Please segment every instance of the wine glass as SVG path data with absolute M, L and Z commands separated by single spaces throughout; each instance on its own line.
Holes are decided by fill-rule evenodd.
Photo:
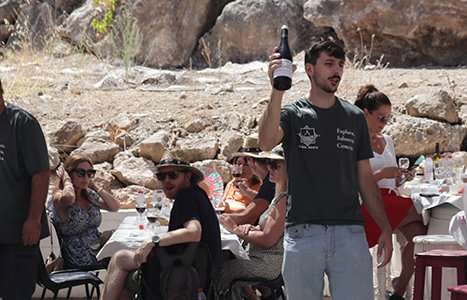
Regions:
M 398 161 L 399 167 L 400 168 L 405 170 L 406 171 L 407 171 L 410 165 L 410 161 L 409 158 L 405 157 L 400 157 Z M 405 175 L 401 175 L 400 178 L 399 184 L 402 184 L 406 182 L 407 180 L 406 176 Z
M 156 222 L 160 211 L 158 212 L 156 208 L 148 208 L 146 212 L 146 217 L 149 223 L 148 229 L 149 228 L 154 234 L 155 230 L 155 224 Z M 157 225 L 159 225 L 158 223 Z
M 399 163 L 399 167 L 403 169 L 408 169 L 410 165 L 410 161 L 409 158 L 405 157 L 400 157 L 398 163 Z
M 144 196 L 144 194 L 140 193 L 138 193 L 138 196 L 136 200 L 135 207 L 137 212 L 139 216 L 140 227 L 142 226 L 143 216 L 144 211 L 145 213 L 146 207 L 146 202 Z M 140 229 L 142 229 L 141 227 Z
M 162 190 L 156 190 L 154 194 L 153 203 L 153 207 L 158 211 L 160 215 L 163 206 L 164 196 L 164 194 Z

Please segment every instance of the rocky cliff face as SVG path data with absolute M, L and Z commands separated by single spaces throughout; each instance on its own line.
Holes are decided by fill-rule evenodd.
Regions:
M 345 42 L 351 57 L 355 55 L 359 56 L 372 54 L 370 59 L 376 59 L 384 54 L 385 60 L 396 66 L 429 64 L 449 66 L 466 65 L 467 57 L 464 50 L 467 45 L 467 2 L 463 0 L 441 1 L 443 0 L 425 1 L 398 0 L 394 1 L 366 0 L 349 1 L 339 0 L 308 0 L 304 5 L 304 18 L 318 26 L 332 27 Z
M 139 34 L 138 43 L 132 46 L 132 56 L 137 62 L 156 67 L 185 67 L 194 63 L 199 66 L 217 66 L 229 61 L 242 63 L 258 59 L 264 60 L 278 41 L 279 29 L 282 24 L 289 24 L 292 48 L 298 53 L 305 48 L 311 36 L 323 34 L 334 34 L 345 41 L 349 57 L 355 64 L 405 66 L 429 65 L 454 66 L 467 64 L 465 49 L 467 45 L 467 3 L 463 0 L 427 1 L 405 0 L 388 1 L 384 0 L 358 0 L 354 1 L 334 0 L 224 0 L 220 1 L 206 0 L 181 1 L 167 0 L 139 0 L 127 2 L 118 6 L 116 19 L 124 14 L 128 18 L 135 19 Z M 44 42 L 39 41 L 47 38 L 53 27 L 57 28 L 62 37 L 95 53 L 110 56 L 119 56 L 122 46 L 115 45 L 115 33 L 119 31 L 117 21 L 107 34 L 97 34 L 91 27 L 91 20 L 102 15 L 102 11 L 97 10 L 92 0 L 44 1 L 4 0 L 0 5 L 0 16 L 5 16 L 0 23 L 0 40 L 12 44 L 11 32 L 21 31 L 21 24 L 25 25 L 35 47 L 44 47 Z M 14 30 L 11 24 L 16 24 Z
M 278 30 L 283 23 L 289 24 L 291 45 L 297 52 L 305 47 L 311 36 L 324 33 L 337 35 L 346 41 L 352 62 L 370 66 L 382 53 L 392 65 L 431 64 L 452 59 L 447 65 L 465 63 L 465 56 L 459 55 L 465 47 L 465 5 L 454 0 L 409 6 L 410 2 L 386 1 L 295 1 L 287 0 L 187 1 L 183 2 L 146 0 L 132 2 L 125 9 L 136 22 L 142 37 L 142 45 L 134 55 L 138 61 L 160 67 L 178 67 L 194 62 L 206 66 L 210 54 L 210 65 L 222 67 L 201 69 L 156 69 L 140 66 L 126 68 L 99 60 L 95 55 L 70 51 L 70 43 L 63 42 L 44 58 L 19 61 L 15 54 L 2 58 L 0 72 L 8 100 L 33 113 L 39 120 L 47 137 L 52 168 L 56 168 L 62 158 L 73 152 L 85 153 L 91 156 L 98 170 L 96 181 L 113 192 L 124 203 L 130 203 L 133 195 L 142 187 L 149 198 L 153 190 L 160 187 L 154 176 L 154 167 L 159 161 L 165 149 L 179 148 L 184 150 L 191 161 L 199 166 L 216 170 L 226 183 L 230 177 L 228 158 L 240 148 L 246 136 L 257 131 L 258 120 L 267 102 L 270 90 L 265 59 L 278 41 Z M 414 157 L 433 152 L 435 143 L 439 143 L 442 151 L 466 150 L 467 92 L 467 73 L 464 66 L 454 69 L 431 68 L 417 69 L 398 68 L 365 70 L 347 65 L 338 95 L 352 103 L 359 87 L 371 83 L 389 96 L 393 104 L 394 118 L 384 131 L 394 138 L 397 155 Z M 92 1 L 25 2 L 7 0 L 0 3 L 0 16 L 10 19 L 9 24 L 27 24 L 36 35 L 30 41 L 34 47 L 44 47 L 41 31 L 49 33 L 59 27 L 59 33 L 74 45 L 82 45 L 84 49 L 109 55 L 114 51 L 109 35 L 96 36 L 90 25 L 92 18 L 98 15 Z M 285 94 L 284 104 L 303 96 L 309 88 L 309 81 L 303 69 L 303 51 L 293 58 L 299 64 L 293 79 L 293 88 Z M 427 30 L 432 7 L 443 7 L 452 19 L 444 24 L 443 18 L 433 18 L 432 27 L 453 35 L 449 44 L 436 40 L 437 32 Z M 405 9 L 412 22 L 403 21 L 396 4 Z M 458 154 L 460 164 L 467 164 L 467 154 Z M 367 42 L 370 34 L 376 34 L 373 46 Z M 7 35 L 10 45 L 18 38 Z M 396 24 L 391 27 L 391 13 Z M 429 39 L 419 39 L 423 32 Z M 248 62 L 242 65 L 227 61 Z

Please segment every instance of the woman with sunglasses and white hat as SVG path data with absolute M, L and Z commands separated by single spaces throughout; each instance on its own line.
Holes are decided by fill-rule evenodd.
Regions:
M 371 140 L 371 145 L 374 157 L 370 159 L 371 169 L 380 189 L 387 215 L 393 230 L 397 228 L 405 237 L 407 242 L 402 251 L 402 268 L 400 276 L 393 280 L 394 293 L 388 298 L 391 300 L 400 300 L 406 291 L 407 285 L 413 273 L 415 263 L 413 253 L 414 248 L 413 237 L 426 234 L 427 228 L 423 224 L 421 216 L 416 211 L 410 198 L 400 196 L 398 192 L 398 187 L 403 183 L 402 179 L 411 181 L 414 177 L 414 170 L 410 171 L 398 167 L 395 154 L 394 144 L 390 136 L 382 133 L 382 131 L 391 118 L 391 103 L 388 97 L 383 93 L 379 91 L 372 85 L 368 85 L 361 88 L 358 93 L 355 105 L 363 110 L 366 120 Z M 365 230 L 369 247 L 373 247 L 377 242 L 381 231 L 375 222 L 370 216 L 364 207 L 362 207 L 362 212 L 365 222 Z
M 275 279 L 280 275 L 281 271 L 283 252 L 283 237 L 285 222 L 285 206 L 287 191 L 287 176 L 283 151 L 280 145 L 274 148 L 271 152 L 261 152 L 258 156 L 265 159 L 270 176 L 268 179 L 276 185 L 275 192 L 275 196 L 268 208 L 260 217 L 258 224 L 256 226 L 249 224 L 239 225 L 234 222 L 232 218 L 220 219 L 222 224 L 228 231 L 237 235 L 242 239 L 250 244 L 248 253 L 250 260 L 234 259 L 224 261 L 221 272 L 220 283 L 220 290 L 225 291 L 233 280 L 237 278 L 250 278 L 259 277 L 269 279 Z M 232 299 L 257 299 L 251 287 L 243 286 L 242 288 L 234 287 L 234 290 L 230 292 Z
M 76 154 L 68 157 L 64 165 L 60 165 L 56 172 L 59 179 L 58 185 L 47 205 L 50 217 L 62 239 L 62 255 L 65 259 L 65 268 L 81 268 L 93 266 L 99 266 L 106 267 L 108 260 L 104 262 L 98 262 L 95 256 L 95 252 L 92 248 L 99 244 L 100 236 L 98 229 L 102 220 L 100 209 L 104 209 L 113 212 L 119 211 L 120 203 L 108 192 L 94 183 L 92 179 L 96 173 L 90 158 L 86 156 Z

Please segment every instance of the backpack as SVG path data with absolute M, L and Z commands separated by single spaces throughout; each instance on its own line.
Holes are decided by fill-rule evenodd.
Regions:
M 203 267 L 204 263 L 200 265 L 199 260 L 204 261 L 201 259 L 205 245 L 198 243 L 187 243 L 171 246 L 154 248 L 149 257 L 147 262 L 141 266 L 141 276 L 140 278 L 142 299 L 149 299 L 174 300 L 188 300 L 197 299 L 197 289 L 201 287 L 205 288 L 204 284 L 210 284 L 210 272 L 205 272 L 210 269 L 210 265 Z M 199 275 L 198 271 L 208 273 Z M 209 253 L 207 256 L 209 261 Z
M 196 289 L 199 287 L 199 280 L 197 271 L 192 267 L 187 266 L 183 265 L 176 265 L 168 268 L 161 273 L 160 287 L 161 291 L 161 298 L 164 300 L 188 300 L 197 299 Z

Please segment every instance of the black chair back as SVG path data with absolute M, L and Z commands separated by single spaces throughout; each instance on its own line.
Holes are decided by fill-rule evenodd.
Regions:
M 67 298 L 65 299 L 69 299 L 73 287 L 83 285 L 85 286 L 87 299 L 92 299 L 93 292 L 89 293 L 89 284 L 97 291 L 97 299 L 100 295 L 99 285 L 103 283 L 99 278 L 90 272 L 77 270 L 69 270 L 53 272 L 49 275 L 46 270 L 44 260 L 40 248 L 39 248 L 37 285 L 38 283 L 43 289 L 41 300 L 44 299 L 46 290 L 51 290 L 54 294 L 53 300 L 57 298 L 59 290 L 67 288 L 68 289 Z
M 147 259 L 149 260 L 140 267 L 142 286 L 141 284 L 142 299 L 161 299 L 161 289 L 160 285 L 161 273 L 164 269 L 171 266 L 171 265 L 191 261 L 191 266 L 197 271 L 200 284 L 209 300 L 211 294 L 214 292 L 212 283 L 214 271 L 211 260 L 209 249 L 205 244 L 199 243 L 186 243 L 163 247 L 155 247 Z

